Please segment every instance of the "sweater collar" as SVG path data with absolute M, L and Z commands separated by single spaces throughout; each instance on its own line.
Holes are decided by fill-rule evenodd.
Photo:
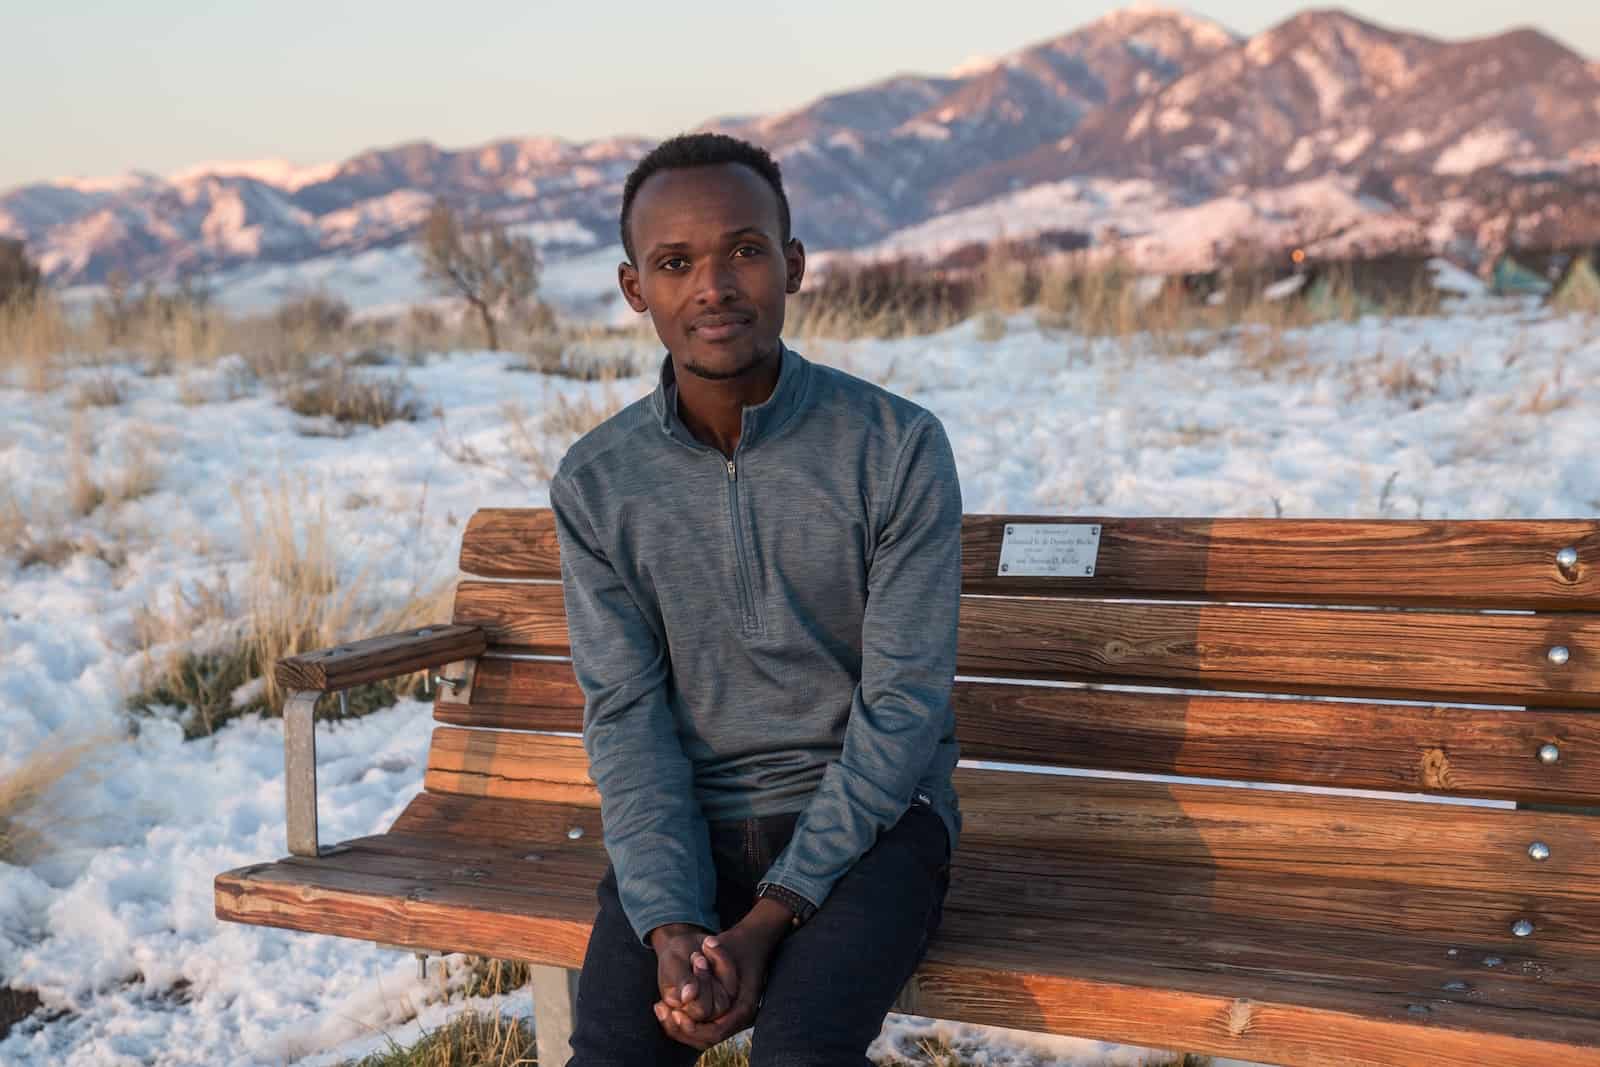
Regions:
M 809 362 L 780 341 L 780 373 L 772 394 L 760 405 L 743 407 L 739 449 L 746 450 L 775 435 L 779 429 L 803 408 L 808 392 Z M 690 446 L 703 449 L 711 447 L 695 439 L 678 414 L 678 391 L 671 356 L 668 352 L 663 359 L 658 382 L 652 396 L 654 411 L 663 432 Z

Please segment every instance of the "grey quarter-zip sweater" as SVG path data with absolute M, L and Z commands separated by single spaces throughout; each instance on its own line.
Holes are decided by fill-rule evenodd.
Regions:
M 585 698 L 583 740 L 601 800 L 605 844 L 630 924 L 642 940 L 661 924 L 683 922 L 719 931 L 707 821 L 800 811 L 794 835 L 763 880 L 821 908 L 835 883 L 915 802 L 933 807 L 956 844 L 962 820 L 951 778 L 958 756 L 951 696 L 956 661 L 962 503 L 953 453 L 942 425 L 931 412 L 872 383 L 806 359 L 784 346 L 777 385 L 766 402 L 742 411 L 740 439 L 731 458 L 694 438 L 680 418 L 671 355 L 664 358 L 657 388 L 578 440 L 563 457 L 551 485 L 574 670 Z

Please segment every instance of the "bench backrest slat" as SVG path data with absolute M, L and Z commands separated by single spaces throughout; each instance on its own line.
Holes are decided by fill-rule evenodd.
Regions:
M 962 674 L 1112 684 L 1140 684 L 1265 692 L 1584 707 L 1600 707 L 1600 657 L 1586 652 L 1600 648 L 1600 614 L 1521 615 L 1455 614 L 1426 611 L 1386 611 L 1012 598 L 963 597 L 957 667 Z M 560 585 L 465 581 L 457 587 L 455 622 L 485 627 L 497 649 L 565 657 L 570 651 Z M 1568 649 L 1564 662 L 1551 661 L 1552 648 Z
M 1466 606 L 1478 609 L 1600 611 L 1600 520 L 1328 520 L 1124 518 L 967 514 L 963 522 L 963 592 L 974 594 L 1069 596 L 1079 595 L 1391 606 Z M 483 509 L 473 515 L 463 538 L 459 565 L 467 574 L 497 578 L 559 580 L 559 550 L 549 509 Z M 1019 522 L 1099 526 L 1099 548 L 1093 577 L 1005 577 L 999 573 L 1000 550 L 1006 527 Z M 1578 562 L 1566 569 L 1557 560 L 1562 549 L 1572 549 Z
M 1600 780 L 1582 756 L 1600 752 L 1600 713 L 1560 708 L 1523 711 L 1430 704 L 1413 705 L 999 683 L 959 679 L 953 697 L 964 759 L 1156 774 L 1572 804 L 1600 804 Z M 470 704 L 438 703 L 435 717 L 442 723 L 491 729 L 579 732 L 582 726 L 583 697 L 568 662 L 491 657 L 480 660 Z M 1567 757 L 1549 765 L 1537 759 L 1540 746 L 1553 737 L 1562 741 Z

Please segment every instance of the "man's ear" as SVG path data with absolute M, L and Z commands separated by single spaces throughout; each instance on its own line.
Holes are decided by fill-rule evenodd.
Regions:
M 805 268 L 805 251 L 802 242 L 796 238 L 791 238 L 784 250 L 786 269 L 786 293 L 793 294 L 800 290 Z
M 649 309 L 642 295 L 637 268 L 628 261 L 623 261 L 618 267 L 618 284 L 624 298 L 634 312 L 643 313 Z

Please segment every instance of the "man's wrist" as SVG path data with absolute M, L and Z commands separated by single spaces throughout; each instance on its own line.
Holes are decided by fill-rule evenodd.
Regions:
M 774 900 L 759 897 L 735 928 L 746 934 L 756 942 L 766 947 L 767 951 L 773 950 L 794 928 L 793 913 L 784 905 Z
M 664 943 L 672 938 L 699 935 L 710 933 L 705 928 L 693 923 L 676 922 L 661 925 L 649 931 L 647 938 L 653 950 L 659 950 Z
M 757 886 L 757 896 L 759 901 L 771 901 L 783 907 L 791 915 L 790 924 L 795 928 L 807 922 L 817 909 L 809 900 L 785 886 L 774 882 L 763 882 Z

